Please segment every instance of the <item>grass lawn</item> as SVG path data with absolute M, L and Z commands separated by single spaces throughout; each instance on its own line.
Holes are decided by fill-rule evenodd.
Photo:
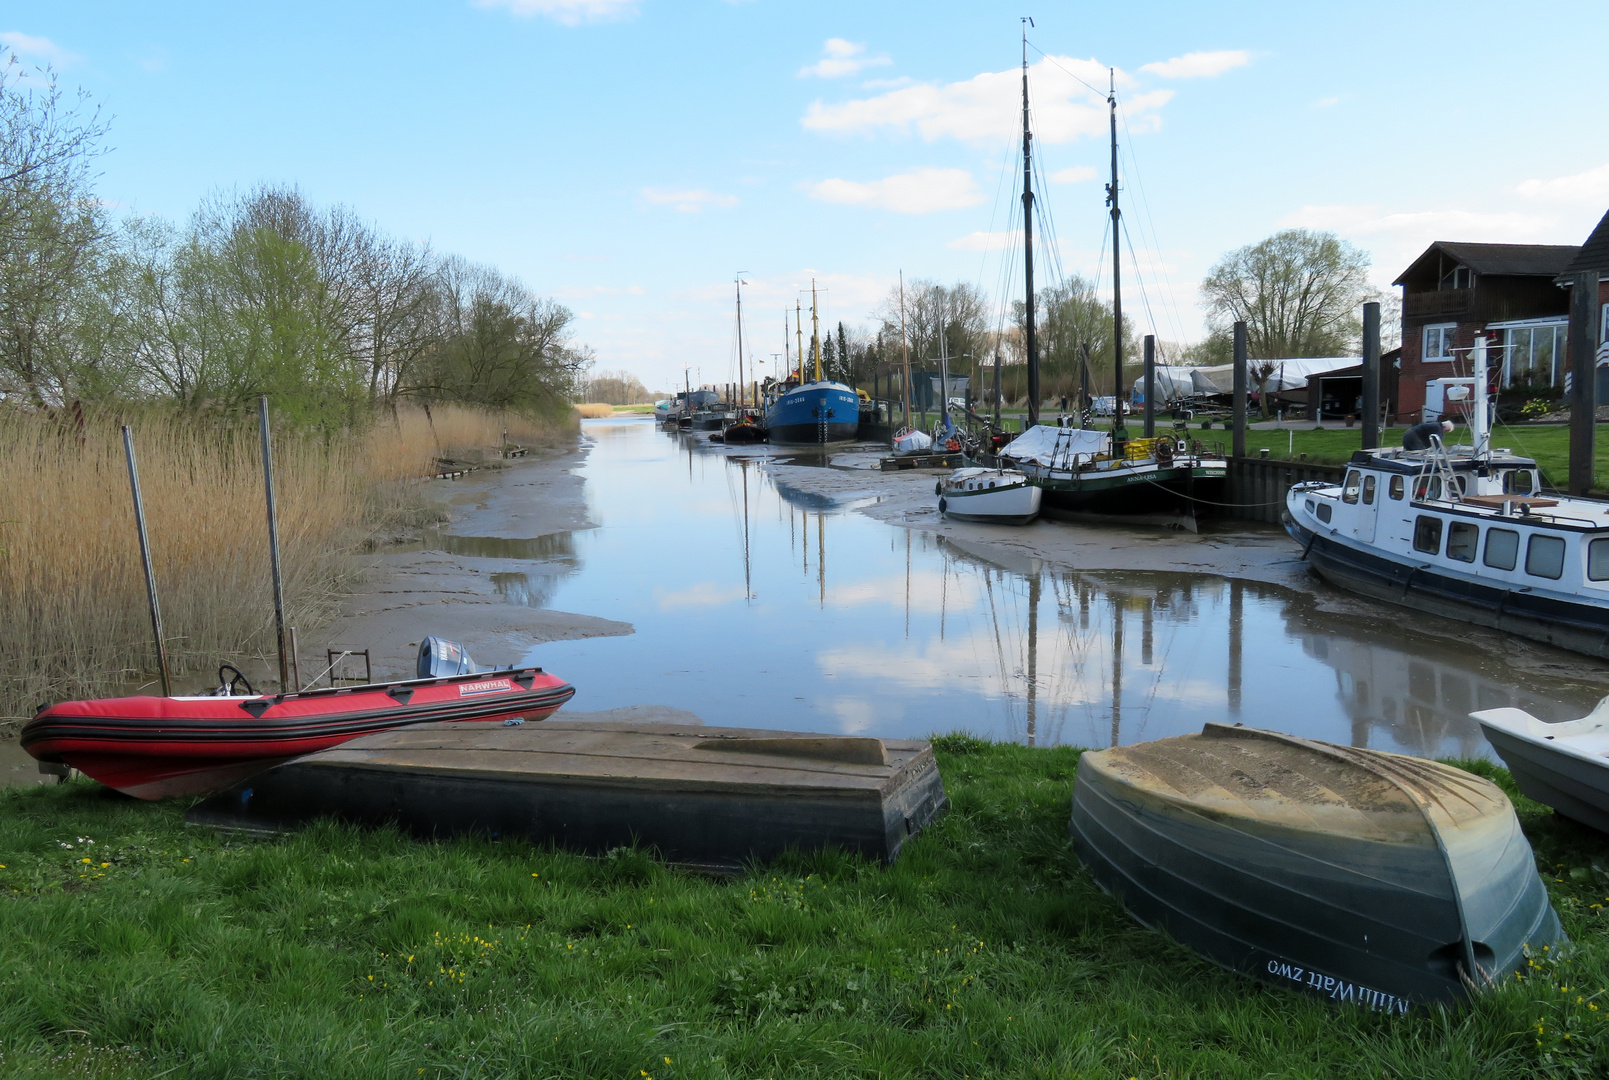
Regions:
M 419 843 L 396 834 L 323 826 L 286 839 L 230 837 L 182 825 L 183 804 L 144 804 L 113 797 L 89 782 L 0 793 L 0 1071 L 7 1077 L 569 1077 L 670 1080 L 682 1077 L 1586 1077 L 1609 1069 L 1609 842 L 1521 800 L 1522 815 L 1574 947 L 1463 1008 L 1390 1018 L 1326 1004 L 1225 973 L 1133 922 L 1087 878 L 1068 846 L 1066 825 L 1077 751 L 985 744 L 952 735 L 939 754 L 953 806 L 888 869 L 837 853 L 790 857 L 734 879 L 714 880 L 664 868 L 639 850 L 594 860 L 510 842 Z

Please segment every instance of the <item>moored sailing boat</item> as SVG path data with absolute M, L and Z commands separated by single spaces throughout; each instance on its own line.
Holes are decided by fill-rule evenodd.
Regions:
M 774 444 L 815 445 L 854 441 L 859 425 L 859 397 L 854 389 L 845 384 L 824 379 L 822 369 L 815 285 L 813 280 L 811 358 L 814 363 L 814 379 L 805 382 L 805 362 L 801 355 L 798 374 L 769 388 L 765 408 L 765 422 L 769 441 Z

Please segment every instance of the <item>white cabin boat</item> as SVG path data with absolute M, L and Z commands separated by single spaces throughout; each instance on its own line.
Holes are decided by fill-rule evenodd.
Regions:
M 1484 395 L 1476 394 L 1470 429 L 1473 445 L 1412 451 L 1399 448 L 1355 451 L 1341 485 L 1313 482 L 1293 486 L 1287 495 L 1285 525 L 1318 575 L 1337 586 L 1419 610 L 1496 628 L 1593 656 L 1609 657 L 1609 502 L 1540 492 L 1540 474 L 1534 460 L 1489 446 Z M 1484 339 L 1477 339 L 1476 371 L 1484 369 Z
M 936 485 L 940 514 L 961 520 L 1010 524 L 1026 524 L 1038 517 L 1043 491 L 1022 472 L 980 467 L 970 467 L 956 470 Z

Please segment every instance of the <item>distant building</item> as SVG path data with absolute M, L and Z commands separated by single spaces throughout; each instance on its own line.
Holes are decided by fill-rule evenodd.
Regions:
M 1469 374 L 1469 353 L 1477 334 L 1487 334 L 1499 354 L 1489 358 L 1499 387 L 1522 385 L 1557 387 L 1564 386 L 1569 294 L 1555 283 L 1584 249 L 1573 245 L 1538 245 L 1435 242 L 1393 282 L 1403 287 L 1401 366 L 1395 419 L 1402 422 L 1417 420 L 1425 404 L 1425 385 L 1428 380 Z M 1609 256 L 1608 234 L 1603 245 Z M 1594 238 L 1606 228 L 1601 223 Z

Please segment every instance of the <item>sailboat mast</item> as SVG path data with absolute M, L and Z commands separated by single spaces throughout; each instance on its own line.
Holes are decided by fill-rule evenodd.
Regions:
M 1113 275 L 1114 357 L 1115 372 L 1114 393 L 1114 435 L 1119 437 L 1122 430 L 1123 345 L 1120 270 L 1120 220 L 1116 126 L 1115 71 L 1109 68 L 1110 88 L 1109 93 L 1111 180 L 1107 189 L 1112 231 Z
M 1026 25 L 1023 30 L 1022 90 L 1023 148 L 1023 190 L 1025 277 L 1025 340 L 1027 363 L 1028 427 L 1037 425 L 1040 400 L 1039 368 L 1036 338 L 1035 292 L 1033 270 L 1033 208 L 1034 198 L 1031 185 L 1031 138 L 1028 89 L 1028 65 L 1026 51 Z
M 802 310 L 800 301 L 796 299 L 795 326 L 796 336 L 798 340 L 798 353 L 799 359 L 798 382 L 801 386 L 804 382 L 805 362 L 804 348 L 802 340 Z
M 815 279 L 812 279 L 812 342 L 811 347 L 814 365 L 814 378 L 817 383 L 821 382 L 823 377 L 819 332 L 817 301 L 817 293 Z
M 745 405 L 745 391 L 743 366 L 742 322 L 741 307 L 741 277 L 736 278 L 736 312 L 737 328 L 739 409 Z
M 911 374 L 905 311 L 905 303 L 903 287 L 903 273 L 901 269 L 900 274 L 900 302 L 902 361 L 902 394 L 903 398 L 904 426 L 909 428 L 911 405 L 910 382 Z

